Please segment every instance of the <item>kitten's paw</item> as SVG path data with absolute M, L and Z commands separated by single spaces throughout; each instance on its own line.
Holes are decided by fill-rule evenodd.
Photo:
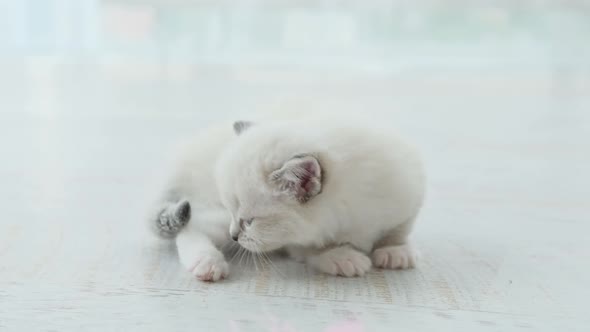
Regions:
M 332 275 L 336 275 L 348 277 L 363 276 L 371 267 L 371 261 L 365 254 L 348 247 L 338 247 L 324 252 L 316 256 L 309 257 L 307 262 L 319 271 Z
M 229 273 L 229 267 L 223 256 L 217 254 L 213 255 L 209 254 L 203 254 L 196 258 L 195 262 L 190 268 L 189 266 L 189 271 L 200 280 L 203 281 L 214 282 L 227 277 Z
M 411 246 L 406 244 L 406 245 L 384 247 L 375 250 L 372 255 L 373 263 L 377 268 L 392 269 L 405 269 L 414 268 L 416 265 L 419 257 L 418 252 L 414 250 Z

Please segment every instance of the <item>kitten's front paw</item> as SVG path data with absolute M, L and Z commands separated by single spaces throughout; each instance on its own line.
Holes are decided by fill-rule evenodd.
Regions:
M 405 245 L 384 247 L 375 250 L 372 255 L 373 263 L 376 267 L 387 269 L 405 269 L 414 268 L 418 260 L 418 254 L 410 245 Z
M 189 271 L 200 280 L 203 281 L 214 282 L 227 277 L 229 273 L 229 267 L 227 263 L 222 255 L 216 255 L 204 254 L 196 258 L 195 262 L 190 268 L 189 266 Z
M 309 257 L 307 262 L 319 271 L 332 275 L 336 275 L 348 277 L 363 276 L 371 267 L 371 261 L 365 254 L 348 247 L 338 247 L 324 252 L 316 256 Z

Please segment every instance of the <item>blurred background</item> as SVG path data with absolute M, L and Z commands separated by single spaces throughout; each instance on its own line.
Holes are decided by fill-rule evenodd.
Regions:
M 114 113 L 148 113 L 217 112 L 260 107 L 261 102 L 271 102 L 284 97 L 338 99 L 366 108 L 378 107 L 384 98 L 404 106 L 439 105 L 440 99 L 459 98 L 463 104 L 474 97 L 484 109 L 499 98 L 547 96 L 588 96 L 590 87 L 590 2 L 585 0 L 533 0 L 511 1 L 426 0 L 416 1 L 390 0 L 359 1 L 311 0 L 292 1 L 118 0 L 1 0 L 0 5 L 0 47 L 2 112 L 92 113 L 110 110 Z M 502 103 L 493 105 L 500 111 Z

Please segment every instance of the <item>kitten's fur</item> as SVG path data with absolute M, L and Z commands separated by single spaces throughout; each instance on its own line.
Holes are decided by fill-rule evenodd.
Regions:
M 328 274 L 348 276 L 364 275 L 372 266 L 392 269 L 413 267 L 416 261 L 416 253 L 406 241 L 424 197 L 424 178 L 420 160 L 413 149 L 386 130 L 354 121 L 334 121 L 333 117 L 321 119 L 317 117 L 264 124 L 236 123 L 233 130 L 240 135 L 236 138 L 221 127 L 200 135 L 171 184 L 167 196 L 152 223 L 161 235 L 170 236 L 181 230 L 176 239 L 181 262 L 201 280 L 215 281 L 228 275 L 229 269 L 220 249 L 233 238 L 250 251 L 264 252 L 284 248 L 294 257 Z
M 245 131 L 225 149 L 217 164 L 216 179 L 223 204 L 233 215 L 229 233 L 244 247 L 250 250 L 264 252 L 284 248 L 297 258 L 326 273 L 347 276 L 363 275 L 373 265 L 384 268 L 410 268 L 416 263 L 416 253 L 408 243 L 407 239 L 424 198 L 424 178 L 421 162 L 415 150 L 385 129 L 355 120 L 337 120 L 333 117 L 323 118 L 311 117 L 301 120 L 255 125 Z

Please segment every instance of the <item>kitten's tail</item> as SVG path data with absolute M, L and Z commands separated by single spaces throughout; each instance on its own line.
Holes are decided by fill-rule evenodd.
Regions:
M 175 202 L 167 202 L 159 211 L 152 222 L 152 227 L 158 236 L 165 238 L 174 238 L 188 223 L 191 217 L 191 206 L 189 201 L 185 199 Z

